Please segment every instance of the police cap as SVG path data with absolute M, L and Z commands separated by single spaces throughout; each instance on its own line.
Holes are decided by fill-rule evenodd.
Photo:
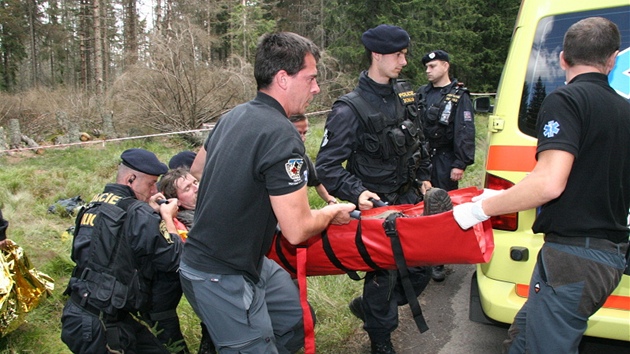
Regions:
M 149 175 L 158 176 L 167 172 L 168 170 L 167 166 L 163 163 L 159 161 L 155 154 L 143 149 L 133 148 L 124 151 L 121 155 L 122 164 L 132 169 Z
M 446 52 L 442 50 L 435 50 L 425 55 L 422 59 L 422 63 L 426 66 L 427 63 L 432 61 L 435 60 L 441 60 L 447 62 L 449 62 L 449 54 Z
M 167 166 L 171 169 L 175 169 L 181 167 L 190 168 L 196 156 L 196 153 L 191 151 L 182 151 L 172 157 L 169 162 Z
M 361 40 L 365 47 L 372 52 L 383 54 L 389 54 L 397 52 L 410 46 L 410 38 L 407 32 L 400 27 L 384 24 L 382 24 L 374 28 L 370 29 L 363 33 Z

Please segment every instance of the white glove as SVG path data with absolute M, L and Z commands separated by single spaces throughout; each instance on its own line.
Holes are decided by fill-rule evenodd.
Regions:
M 491 218 L 483 212 L 482 205 L 481 206 L 482 201 L 480 200 L 473 203 L 464 203 L 453 207 L 453 215 L 456 221 L 462 229 L 466 230 L 477 224 Z
M 489 189 L 485 188 L 481 194 L 472 198 L 472 201 L 475 202 L 490 198 L 502 193 L 505 190 L 497 190 Z

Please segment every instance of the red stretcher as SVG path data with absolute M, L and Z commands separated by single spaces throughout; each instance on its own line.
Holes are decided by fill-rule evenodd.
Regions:
M 305 340 L 305 354 L 315 353 L 314 325 L 307 299 L 306 276 L 348 274 L 353 280 L 360 280 L 357 271 L 390 270 L 398 270 L 403 280 L 403 287 L 415 321 L 421 333 L 428 329 L 419 305 L 407 277 L 407 267 L 449 264 L 470 264 L 485 263 L 489 261 L 494 249 L 493 235 L 490 219 L 467 230 L 462 230 L 455 221 L 451 211 L 423 217 L 424 202 L 413 205 L 396 205 L 375 208 L 361 212 L 361 218 L 344 225 L 331 225 L 321 234 L 313 236 L 306 242 L 297 246 L 291 245 L 278 231 L 267 257 L 274 260 L 298 280 L 304 318 Z M 483 192 L 473 187 L 448 192 L 454 205 L 469 202 L 471 198 Z
M 425 205 L 421 202 L 415 205 L 398 205 L 381 207 L 362 211 L 360 220 L 354 220 L 345 225 L 332 225 L 320 235 L 314 236 L 305 243 L 294 247 L 282 236 L 281 232 L 277 234 L 271 249 L 267 256 L 274 260 L 289 272 L 293 277 L 297 277 L 297 249 L 306 248 L 306 276 L 315 276 L 341 274 L 358 271 L 370 271 L 382 269 L 397 269 L 391 238 L 386 234 L 384 226 L 385 216 L 390 213 L 400 213 L 394 221 L 407 267 L 448 264 L 472 264 L 489 262 L 494 249 L 492 228 L 489 220 L 479 224 L 468 230 L 462 230 L 455 221 L 451 211 L 429 216 L 421 216 Z M 472 197 L 482 193 L 475 186 L 448 192 L 454 205 L 470 201 Z

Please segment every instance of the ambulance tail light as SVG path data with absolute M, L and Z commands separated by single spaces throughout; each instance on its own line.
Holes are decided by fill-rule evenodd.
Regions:
M 499 216 L 492 217 L 491 221 L 493 229 L 508 231 L 516 231 L 518 224 L 518 213 L 512 213 Z M 513 186 L 515 184 L 507 180 L 491 174 L 486 174 L 485 183 L 485 188 L 500 190 L 503 189 L 507 189 Z

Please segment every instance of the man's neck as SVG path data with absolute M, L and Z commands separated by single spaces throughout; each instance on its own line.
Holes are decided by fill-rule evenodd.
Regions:
M 439 88 L 445 87 L 451 83 L 451 81 L 448 75 L 446 75 L 444 76 L 438 80 L 432 83 L 434 87 Z
M 370 66 L 370 67 L 367 72 L 367 76 L 372 80 L 377 83 L 382 84 L 389 84 L 391 79 L 391 78 L 388 77 L 380 74 L 378 70 L 373 66 Z

